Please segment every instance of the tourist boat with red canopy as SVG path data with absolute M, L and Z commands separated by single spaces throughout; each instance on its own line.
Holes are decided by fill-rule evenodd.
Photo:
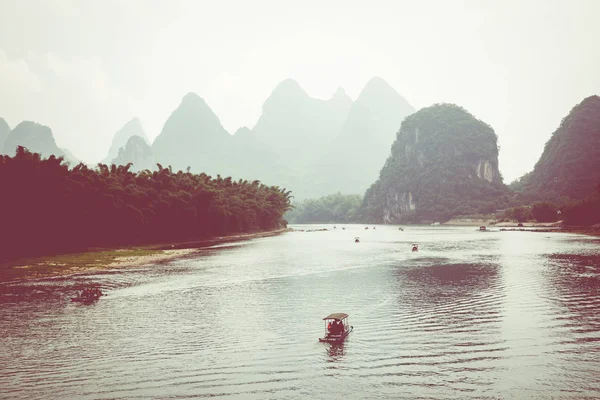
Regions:
M 325 335 L 323 338 L 319 338 L 319 341 L 322 342 L 334 343 L 342 341 L 353 330 L 353 326 L 349 326 L 348 314 L 342 313 L 333 313 L 322 319 L 325 321 Z

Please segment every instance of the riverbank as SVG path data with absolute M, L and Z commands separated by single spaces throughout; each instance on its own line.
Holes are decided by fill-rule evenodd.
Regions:
M 529 222 L 523 222 L 520 227 L 518 222 L 509 222 L 493 223 L 493 220 L 483 219 L 477 219 L 464 218 L 460 219 L 452 219 L 441 225 L 452 226 L 474 226 L 472 227 L 486 226 L 486 228 L 500 228 L 499 231 L 517 231 L 540 232 L 554 232 L 571 233 L 595 236 L 600 236 L 600 226 L 584 227 L 563 227 L 561 221 L 551 223 Z
M 85 252 L 21 259 L 17 261 L 0 265 L 0 282 L 4 282 L 19 279 L 33 279 L 54 276 L 66 275 L 97 270 L 133 267 L 172 261 L 192 256 L 203 249 L 222 244 L 278 235 L 290 230 L 287 228 L 277 230 L 224 236 L 203 240 L 180 242 L 174 242 L 132 247 L 104 249 L 95 249 Z
M 544 228 L 561 229 L 561 221 L 549 223 L 531 222 L 523 222 L 521 227 L 518 222 L 500 222 L 494 223 L 494 220 L 486 219 L 464 218 L 455 218 L 457 219 L 452 219 L 442 224 L 442 225 L 455 226 L 484 226 L 488 227 L 492 226 L 494 227 L 513 228 Z

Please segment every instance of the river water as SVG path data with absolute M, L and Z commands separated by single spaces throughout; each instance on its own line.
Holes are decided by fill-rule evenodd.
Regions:
M 175 399 L 213 397 L 250 399 L 513 398 L 576 398 L 600 396 L 600 239 L 563 233 L 502 232 L 478 232 L 472 227 L 405 226 L 404 232 L 393 226 L 378 226 L 365 231 L 364 226 L 310 226 L 296 229 L 331 229 L 319 232 L 294 232 L 205 249 L 191 257 L 170 263 L 0 285 L 0 399 Z M 332 312 L 348 312 L 354 331 L 339 346 L 317 342 L 324 330 L 323 317 Z M 78 287 L 99 282 L 107 295 L 91 306 L 69 302 Z M 421 245 L 418 253 L 409 251 L 413 241 Z

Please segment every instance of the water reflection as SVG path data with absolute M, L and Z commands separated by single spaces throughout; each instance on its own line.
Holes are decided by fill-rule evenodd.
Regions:
M 344 360 L 345 352 L 345 340 L 344 341 L 337 343 L 328 344 L 324 343 L 324 346 L 326 346 L 328 355 L 327 362 L 331 363 L 335 363 L 340 362 Z M 331 367 L 335 369 L 335 366 Z
M 578 351 L 593 351 L 600 354 L 600 293 L 600 259 L 599 255 L 573 254 L 552 254 L 547 257 L 547 266 L 543 275 L 548 279 L 550 295 L 553 301 L 557 302 L 569 311 L 556 316 L 556 320 L 564 327 L 569 329 L 572 335 L 567 339 L 580 344 L 590 343 L 592 345 L 574 349 Z
M 482 330 L 482 324 L 493 324 L 498 322 L 501 305 L 504 294 L 499 272 L 499 266 L 495 264 L 477 264 L 453 263 L 449 260 L 441 258 L 435 259 L 418 260 L 420 265 L 397 269 L 395 274 L 398 281 L 398 296 L 397 301 L 407 315 L 416 316 L 421 320 L 428 314 L 435 323 L 430 329 L 448 329 L 452 327 L 460 329 Z

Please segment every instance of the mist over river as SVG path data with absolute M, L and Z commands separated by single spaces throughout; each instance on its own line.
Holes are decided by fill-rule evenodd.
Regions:
M 19 282 L 0 282 L 0 399 L 174 399 L 216 397 L 247 399 L 516 398 L 576 398 L 600 396 L 600 238 L 564 233 L 478 231 L 475 227 L 405 226 L 402 232 L 395 226 L 365 226 L 339 225 L 293 225 L 295 229 L 330 229 L 318 232 L 289 232 L 282 235 L 217 246 L 173 262 Z M 348 312 L 354 331 L 339 346 L 317 342 L 324 332 L 322 318 L 332 312 Z M 99 283 L 106 295 L 90 306 L 69 302 L 78 289 L 89 283 Z M 419 252 L 410 252 L 412 243 L 419 243 Z

